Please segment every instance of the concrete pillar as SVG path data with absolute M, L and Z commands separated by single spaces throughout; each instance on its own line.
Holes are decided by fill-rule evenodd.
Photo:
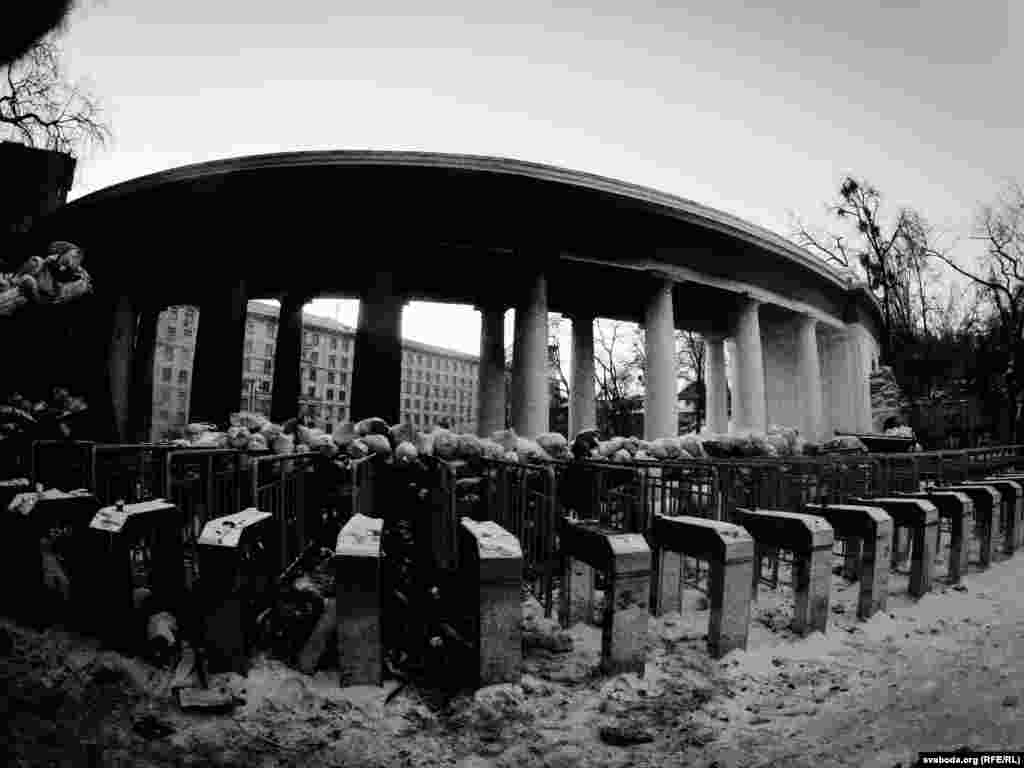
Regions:
M 247 291 L 245 281 L 239 280 L 207 295 L 199 306 L 202 326 L 198 329 L 191 395 L 191 417 L 193 421 L 226 423 L 230 414 L 239 409 L 243 364 L 243 356 L 247 311 Z
M 742 302 L 736 321 L 733 339 L 733 423 L 735 431 L 766 431 L 766 425 L 764 369 L 759 314 L 760 301 L 746 298 Z
M 705 375 L 706 397 L 706 431 L 713 434 L 721 434 L 728 432 L 728 384 L 725 357 L 725 341 L 723 336 L 705 336 Z
M 374 284 L 360 300 L 355 346 L 351 405 L 353 421 L 379 416 L 391 425 L 400 421 L 402 355 L 401 322 L 404 298 L 397 293 L 394 277 L 391 273 L 377 272 Z
M 521 437 L 534 438 L 548 431 L 549 416 L 548 403 L 548 331 L 547 290 L 546 277 L 542 274 L 538 274 L 531 279 L 526 297 L 516 308 L 515 319 L 518 347 L 514 361 L 512 426 Z
M 481 344 L 478 388 L 478 434 L 482 437 L 488 437 L 505 426 L 505 359 L 504 336 L 504 310 L 499 308 L 481 308 Z
M 301 350 L 303 329 L 302 310 L 308 296 L 292 293 L 286 293 L 279 298 L 280 308 L 275 346 L 271 412 L 271 420 L 279 424 L 298 415 L 301 392 Z
M 673 282 L 665 278 L 658 284 L 647 306 L 645 320 L 646 352 L 644 432 L 647 440 L 678 435 L 677 396 L 677 364 L 675 352 L 675 331 L 673 313 L 672 292 Z
M 155 355 L 159 316 L 165 306 L 159 305 L 148 305 L 138 310 L 138 317 L 132 361 L 129 432 L 133 441 L 144 442 L 154 440 L 157 436 L 152 435 L 152 421 Z
M 792 323 L 784 322 L 770 325 L 762 323 L 762 355 L 764 368 L 766 424 L 771 425 L 778 425 L 798 428 L 802 419 L 802 405 L 798 398 L 796 341 Z
M 812 441 L 819 441 L 825 438 L 823 419 L 823 402 L 821 372 L 817 338 L 817 321 L 810 317 L 802 317 L 797 321 L 796 346 L 796 377 L 798 402 L 800 406 L 801 422 L 798 427 L 805 438 Z
M 123 294 L 119 297 L 114 313 L 112 335 L 107 357 L 110 392 L 116 429 L 119 439 L 128 442 L 134 347 L 137 327 L 137 312 L 129 296 Z
M 572 357 L 573 365 L 569 420 L 569 439 L 583 430 L 596 428 L 596 410 L 593 327 L 595 318 L 590 314 L 574 314 L 572 318 Z
M 867 330 L 861 323 L 852 323 L 847 326 L 847 343 L 850 347 L 848 352 L 849 358 L 849 372 L 851 379 L 848 384 L 852 405 L 852 414 L 855 431 L 868 434 L 873 430 L 870 390 L 871 356 L 871 340 Z

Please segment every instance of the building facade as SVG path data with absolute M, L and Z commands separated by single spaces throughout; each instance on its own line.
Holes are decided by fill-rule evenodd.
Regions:
M 477 424 L 478 357 L 403 339 L 401 398 L 402 422 L 425 429 L 444 421 L 459 432 L 475 432 Z M 328 318 L 303 313 L 302 356 L 297 363 L 301 369 L 302 390 L 296 409 L 306 408 L 318 426 L 328 430 L 350 418 L 352 373 L 354 364 L 355 329 Z M 160 315 L 154 367 L 153 439 L 160 439 L 179 430 L 189 421 L 188 406 L 198 313 L 194 307 L 172 307 Z M 270 415 L 274 378 L 274 357 L 278 325 L 278 306 L 250 300 L 248 308 L 239 409 Z

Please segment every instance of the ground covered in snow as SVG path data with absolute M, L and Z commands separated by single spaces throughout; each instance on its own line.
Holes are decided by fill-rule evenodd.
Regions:
M 912 765 L 919 749 L 1024 748 L 1024 600 L 1024 553 L 981 572 L 973 568 L 960 588 L 937 585 L 935 592 L 916 602 L 906 595 L 906 576 L 892 578 L 888 610 L 865 623 L 855 618 L 857 588 L 836 575 L 828 633 L 797 639 L 787 627 L 791 606 L 787 590 L 762 590 L 754 610 L 749 649 L 713 662 L 705 652 L 706 611 L 698 593 L 687 593 L 683 611 L 651 620 L 648 664 L 643 676 L 597 674 L 598 630 L 580 624 L 569 631 L 573 647 L 542 618 L 536 603 L 526 604 L 527 624 L 551 641 L 530 643 L 521 684 L 495 686 L 445 702 L 427 691 L 389 681 L 384 687 L 339 688 L 331 669 L 308 676 L 261 655 L 246 678 L 226 674 L 213 681 L 233 689 L 238 703 L 229 714 L 183 713 L 171 691 L 174 674 L 102 649 L 93 641 L 58 629 L 37 632 L 6 621 L 0 623 L 0 717 L 6 722 L 7 765 L 88 765 L 90 744 L 98 765 L 171 766 L 456 766 L 463 768 L 610 766 L 879 766 Z

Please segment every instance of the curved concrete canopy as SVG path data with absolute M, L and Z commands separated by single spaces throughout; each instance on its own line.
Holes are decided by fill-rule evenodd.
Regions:
M 519 268 L 523 257 L 540 259 L 548 270 L 552 311 L 573 311 L 582 292 L 602 316 L 610 316 L 627 303 L 622 297 L 643 290 L 642 279 L 626 275 L 623 266 L 640 273 L 663 272 L 701 290 L 677 295 L 676 306 L 719 302 L 725 291 L 751 293 L 763 286 L 770 302 L 840 320 L 855 311 L 878 319 L 878 307 L 870 295 L 821 260 L 774 233 L 726 213 L 663 192 L 592 174 L 505 158 L 416 152 L 340 150 L 256 155 L 188 165 L 123 182 L 75 200 L 41 223 L 43 233 L 79 240 L 90 255 L 92 270 L 120 275 L 142 291 L 154 274 L 152 258 L 173 257 L 179 268 L 161 279 L 159 289 L 176 295 L 191 288 L 197 271 L 210 276 L 210 265 L 248 279 L 252 292 L 265 295 L 297 285 L 323 295 L 359 295 L 376 270 L 391 269 L 407 275 L 410 298 L 487 303 L 509 293 L 509 283 L 496 273 L 511 252 Z M 636 319 L 623 309 L 622 319 Z

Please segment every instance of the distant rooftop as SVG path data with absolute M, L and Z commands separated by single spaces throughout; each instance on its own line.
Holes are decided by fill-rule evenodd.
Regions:
M 447 348 L 427 344 L 403 338 L 402 343 L 403 349 L 412 350 L 455 358 L 478 363 L 479 356 Z M 330 332 L 354 336 L 356 332 L 354 328 L 327 317 L 303 311 L 303 326 L 310 326 Z M 253 313 L 268 317 L 276 318 L 279 314 L 279 307 L 264 302 L 252 300 L 248 302 L 248 310 Z

